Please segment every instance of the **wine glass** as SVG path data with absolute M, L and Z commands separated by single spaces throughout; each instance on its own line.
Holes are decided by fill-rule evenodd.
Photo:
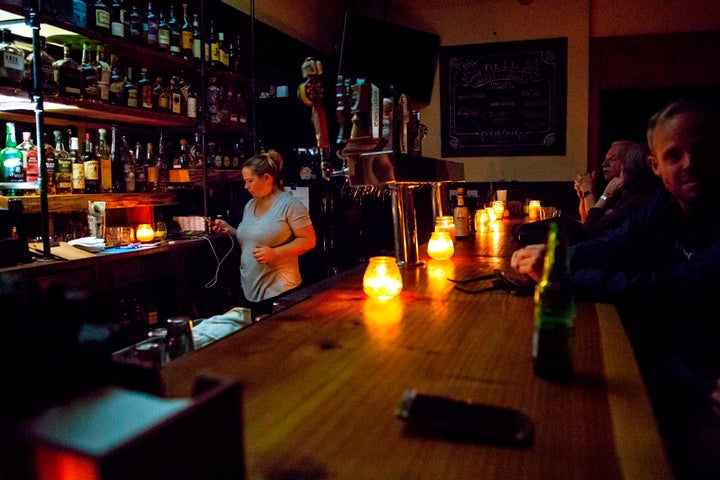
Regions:
M 154 237 L 156 241 L 162 241 L 166 239 L 167 235 L 167 227 L 165 222 L 159 221 L 161 222 L 156 222 L 156 227 L 154 233 Z

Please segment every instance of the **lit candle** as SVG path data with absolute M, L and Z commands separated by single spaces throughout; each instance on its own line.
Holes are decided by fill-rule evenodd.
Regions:
M 503 201 L 496 200 L 498 201 L 493 201 L 492 206 L 492 207 L 495 212 L 496 218 L 498 219 L 502 219 L 504 215 L 505 207 L 505 205 Z
M 369 263 L 364 274 L 363 281 L 363 289 L 366 294 L 371 297 L 380 300 L 387 300 L 396 296 L 401 292 L 403 286 L 400 271 L 395 258 L 387 256 L 377 256 L 369 258 Z
M 148 242 L 154 240 L 154 231 L 150 225 L 151 224 L 139 224 L 136 230 L 136 239 L 141 242 Z
M 454 253 L 454 249 L 453 242 L 448 232 L 444 231 L 436 231 L 431 233 L 431 236 L 428 243 L 427 251 L 429 256 L 434 259 L 441 260 L 449 259 Z
M 450 236 L 453 242 L 457 241 L 456 240 L 456 231 L 454 222 L 454 218 L 451 216 L 440 216 L 435 218 L 435 225 L 434 232 L 447 232 Z
M 487 214 L 488 219 L 488 223 L 494 222 L 497 218 L 497 216 L 495 210 L 491 207 L 486 207 L 485 210 Z
M 540 215 L 540 210 L 541 204 L 539 200 L 530 200 L 529 204 L 528 205 L 528 215 L 530 220 L 538 220 L 538 219 Z

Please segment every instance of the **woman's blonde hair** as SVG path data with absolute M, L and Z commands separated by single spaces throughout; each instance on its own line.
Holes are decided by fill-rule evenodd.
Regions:
M 275 150 L 271 149 L 266 152 L 260 153 L 253 156 L 244 161 L 242 165 L 243 168 L 249 168 L 255 176 L 261 176 L 267 174 L 273 178 L 275 185 L 282 190 L 282 184 L 281 173 L 283 166 L 283 159 L 281 154 Z

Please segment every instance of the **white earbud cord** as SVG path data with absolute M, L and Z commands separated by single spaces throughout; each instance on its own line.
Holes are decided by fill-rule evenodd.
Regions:
M 218 280 L 219 271 L 222 264 L 227 258 L 234 248 L 235 241 L 230 233 L 226 232 L 225 233 L 231 241 L 231 245 L 229 250 L 227 252 L 222 258 L 223 259 L 218 259 L 218 256 L 213 246 L 211 241 L 207 235 L 203 237 L 208 241 L 211 250 L 217 262 L 217 266 L 215 272 L 214 277 L 209 281 L 205 284 L 205 288 L 210 288 L 216 285 Z

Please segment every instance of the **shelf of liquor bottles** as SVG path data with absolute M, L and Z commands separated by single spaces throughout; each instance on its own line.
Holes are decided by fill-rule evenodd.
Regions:
M 106 209 L 121 209 L 137 207 L 158 207 L 175 205 L 178 201 L 176 192 L 162 192 L 158 193 L 141 193 L 83 194 L 54 195 L 50 197 L 50 213 L 67 213 L 86 210 L 89 202 L 102 201 L 106 202 Z M 25 195 L 23 196 L 0 196 L 0 209 L 7 211 L 10 199 L 22 199 L 24 213 L 41 213 L 40 196 L 36 195 Z M 7 183 L 1 185 L 15 186 Z
M 79 120 L 99 120 L 115 123 L 140 124 L 157 127 L 193 128 L 203 120 L 218 124 L 214 110 L 218 110 L 221 103 L 231 104 L 237 112 L 234 118 L 246 118 L 250 80 L 229 65 L 230 55 L 224 54 L 222 63 L 208 52 L 223 51 L 218 44 L 190 43 L 192 49 L 185 48 L 177 53 L 148 44 L 149 33 L 137 41 L 75 25 L 59 16 L 51 17 L 41 13 L 41 42 L 42 62 L 39 79 L 45 98 L 44 112 L 48 113 L 48 123 L 64 119 Z M 0 91 L 0 110 L 14 114 L 10 120 L 18 121 L 33 113 L 34 105 L 25 90 L 31 90 L 32 68 L 32 53 L 31 30 L 22 21 L 22 8 L 10 6 L 0 8 L 0 25 L 4 30 L 0 46 L 4 57 L 0 67 L 0 86 L 10 86 Z M 203 103 L 205 110 L 206 119 L 201 118 Z M 205 50 L 205 62 L 201 55 L 198 51 Z
M 86 124 L 91 124 L 95 121 L 103 124 L 114 123 L 137 124 L 139 115 L 143 117 L 143 123 L 160 128 L 193 129 L 197 128 L 197 120 L 183 116 L 149 110 L 145 111 L 91 101 L 54 95 L 43 95 L 43 105 L 45 114 L 44 124 L 48 126 L 65 126 L 70 121 L 74 122 L 81 121 Z M 10 87 L 0 87 L 0 106 L 3 121 L 30 122 L 34 121 L 34 115 L 35 104 L 26 91 Z

